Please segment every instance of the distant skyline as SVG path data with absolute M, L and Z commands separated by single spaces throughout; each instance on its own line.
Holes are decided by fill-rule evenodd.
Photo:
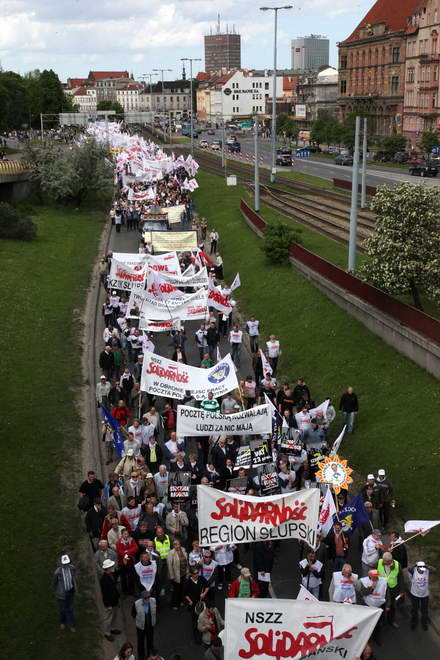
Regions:
M 69 4 L 46 0 L 2 0 L 2 28 L 0 32 L 0 61 L 3 69 L 17 71 L 22 74 L 34 69 L 54 69 L 63 82 L 69 77 L 86 77 L 90 70 L 127 70 L 137 78 L 142 74 L 152 72 L 153 68 L 171 68 L 173 72 L 165 74 L 165 80 L 180 77 L 182 70 L 181 57 L 201 58 L 201 62 L 194 63 L 193 73 L 204 70 L 203 36 L 216 28 L 218 11 L 220 13 L 222 30 L 235 28 L 242 36 L 242 68 L 272 68 L 273 54 L 273 12 L 260 12 L 261 5 L 276 6 L 274 2 L 256 2 L 249 0 L 218 0 L 214 3 L 203 0 L 181 0 L 177 2 L 145 0 L 127 0 L 123 3 L 110 3 L 106 0 L 74 0 Z M 346 38 L 374 3 L 370 1 L 328 0 L 298 0 L 292 10 L 279 12 L 278 33 L 278 68 L 290 68 L 291 56 L 290 43 L 292 38 L 314 34 L 322 34 L 330 39 L 330 65 L 337 66 L 337 42 Z

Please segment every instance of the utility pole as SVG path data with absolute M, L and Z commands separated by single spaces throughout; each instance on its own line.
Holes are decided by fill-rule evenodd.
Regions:
M 191 138 L 191 152 L 192 158 L 194 155 L 194 124 L 193 117 L 194 113 L 193 94 L 193 84 L 192 65 L 193 61 L 201 61 L 201 58 L 181 58 L 181 61 L 190 61 L 190 102 L 191 122 L 190 126 Z
M 361 207 L 362 209 L 366 207 L 366 180 L 367 158 L 367 119 L 365 116 L 364 120 L 363 135 L 363 150 L 362 167 L 361 190 Z
M 224 168 L 226 167 L 225 148 L 225 125 L 224 116 L 223 114 L 221 118 L 222 136 L 222 148 L 221 152 L 222 156 L 222 168 L 226 169 Z
M 40 113 L 40 122 L 41 138 L 42 143 L 44 139 L 44 124 L 43 115 L 44 114 Z
M 356 267 L 357 232 L 357 212 L 358 190 L 359 160 L 360 128 L 360 117 L 356 115 L 355 130 L 355 139 L 354 158 L 352 172 L 352 183 L 351 206 L 350 217 L 349 240 L 348 271 L 353 272 Z
M 162 99 L 162 106 L 161 110 L 164 114 L 166 109 L 165 107 L 165 103 L 164 82 L 164 72 L 170 72 L 173 70 L 171 69 L 153 69 L 154 72 L 161 73 L 162 87 L 161 85 Z
M 254 128 L 254 155 L 255 159 L 254 168 L 254 209 L 257 213 L 260 208 L 260 194 L 259 171 L 259 138 L 258 134 L 259 124 L 258 115 L 255 115 Z
M 293 5 L 285 5 L 287 6 L 271 7 L 260 7 L 260 11 L 274 11 L 274 49 L 273 72 L 272 108 L 272 115 L 271 148 L 272 153 L 270 181 L 275 183 L 276 165 L 276 109 L 277 87 L 277 34 L 278 12 L 283 9 L 292 9 Z

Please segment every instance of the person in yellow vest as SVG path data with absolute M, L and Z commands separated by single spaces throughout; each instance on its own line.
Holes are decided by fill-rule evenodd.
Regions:
M 359 590 L 362 598 L 364 602 L 367 606 L 381 608 L 384 612 L 387 602 L 390 602 L 389 590 L 387 586 L 387 578 L 379 576 L 378 570 L 373 569 L 369 569 L 368 576 L 360 578 L 356 586 Z M 372 634 L 373 640 L 379 645 L 381 645 L 381 630 L 383 623 L 383 612 L 378 621 Z
M 160 565 L 159 581 L 160 589 L 160 595 L 164 597 L 168 583 L 167 562 L 167 557 L 171 549 L 171 540 L 169 535 L 165 533 L 164 529 L 159 526 L 156 529 L 156 536 L 154 540 L 155 549 L 160 558 L 159 566 Z
M 395 560 L 390 552 L 385 552 L 382 558 L 378 560 L 377 570 L 380 577 L 386 578 L 390 598 L 385 607 L 387 622 L 395 628 L 399 627 L 395 620 L 396 602 L 396 598 L 404 597 L 404 587 L 402 571 L 399 562 Z

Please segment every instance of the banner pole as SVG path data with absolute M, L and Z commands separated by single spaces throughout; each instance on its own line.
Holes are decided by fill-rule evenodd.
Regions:
M 430 531 L 430 529 L 426 530 L 421 530 L 415 534 L 404 540 L 401 543 L 394 545 L 391 551 L 400 546 L 404 544 L 423 533 Z

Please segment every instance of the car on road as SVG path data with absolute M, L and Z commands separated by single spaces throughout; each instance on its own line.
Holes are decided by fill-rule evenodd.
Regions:
M 276 165 L 285 166 L 292 166 L 292 156 L 291 154 L 287 154 L 279 153 L 276 157 Z
M 425 163 L 412 164 L 409 170 L 409 174 L 414 176 L 429 177 L 436 177 L 438 172 L 438 167 L 425 162 Z
M 199 142 L 199 147 L 202 148 L 208 148 L 209 146 L 209 144 L 207 140 L 205 139 L 201 139 Z
M 214 140 L 211 144 L 211 149 L 214 150 L 218 151 L 222 149 L 222 144 L 220 140 Z
M 352 166 L 353 164 L 353 157 L 349 155 L 345 154 L 339 154 L 335 159 L 335 164 L 345 166 L 343 165 Z
M 207 135 L 211 135 L 209 136 L 215 135 L 215 130 L 211 128 L 207 131 Z
M 228 145 L 232 144 L 236 142 L 236 137 L 234 136 L 229 136 L 226 140 L 226 144 Z
M 241 151 L 241 147 L 240 142 L 236 141 L 235 142 L 228 144 L 228 148 L 231 153 L 240 153 Z
M 292 155 L 292 149 L 289 147 L 285 146 L 282 146 L 277 149 L 277 154 L 281 154 Z

